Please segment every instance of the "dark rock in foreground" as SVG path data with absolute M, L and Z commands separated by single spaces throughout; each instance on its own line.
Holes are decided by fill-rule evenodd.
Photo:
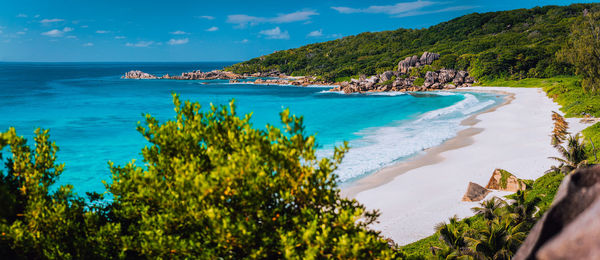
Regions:
M 564 179 L 557 193 L 552 206 L 535 225 L 513 259 L 521 260 L 526 259 L 600 259 L 600 244 L 598 240 L 600 236 L 600 164 L 589 168 L 578 170 Z

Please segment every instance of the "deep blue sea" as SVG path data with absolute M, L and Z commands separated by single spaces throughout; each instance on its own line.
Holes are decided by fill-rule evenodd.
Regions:
M 464 118 L 502 102 L 502 97 L 492 94 L 477 93 L 437 92 L 414 96 L 402 93 L 355 94 L 347 95 L 328 91 L 326 87 L 303 87 L 230 84 L 226 81 L 129 80 L 119 78 L 126 72 L 133 69 L 159 74 L 178 74 L 185 71 L 219 69 L 232 63 L 0 63 L 0 132 L 12 126 L 32 143 L 33 131 L 37 128 L 50 129 L 51 138 L 61 148 L 58 154 L 59 162 L 65 163 L 65 170 L 58 184 L 73 184 L 79 194 L 89 191 L 104 191 L 102 180 L 110 181 L 109 160 L 120 166 L 134 159 L 141 165 L 141 149 L 148 144 L 136 130 L 137 121 L 143 121 L 142 114 L 149 113 L 163 122 L 174 117 L 171 93 L 179 93 L 183 100 L 197 101 L 207 108 L 209 104 L 226 104 L 234 98 L 240 114 L 252 113 L 254 127 L 264 128 L 267 123 L 279 126 L 279 112 L 288 107 L 293 114 L 304 116 L 307 132 L 316 134 L 320 156 L 331 156 L 334 146 L 348 140 L 351 148 L 337 172 L 342 182 L 346 184 L 390 164 L 413 156 L 454 136 L 464 127 L 459 124 Z

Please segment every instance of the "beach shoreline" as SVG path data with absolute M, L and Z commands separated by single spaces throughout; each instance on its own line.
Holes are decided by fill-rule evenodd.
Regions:
M 460 123 L 468 128 L 458 132 L 456 136 L 435 147 L 430 148 L 408 160 L 382 169 L 342 188 L 342 194 L 347 197 L 355 198 L 369 209 L 379 209 L 381 214 L 378 222 L 371 227 L 402 246 L 433 234 L 435 225 L 455 215 L 462 218 L 473 215 L 470 209 L 479 202 L 463 202 L 461 199 L 470 181 L 485 186 L 494 169 L 499 168 L 505 169 L 524 179 L 535 179 L 543 175 L 544 171 L 554 164 L 548 157 L 557 155 L 550 143 L 550 133 L 552 129 L 551 112 L 559 110 L 559 106 L 546 96 L 545 92 L 538 88 L 470 87 L 455 91 L 498 93 L 507 95 L 503 103 L 469 117 Z M 584 129 L 587 125 L 579 122 L 578 118 L 568 118 L 571 132 L 576 133 Z M 508 192 L 492 192 L 487 197 L 508 195 Z
M 505 95 L 504 101 L 489 108 L 469 116 L 461 121 L 460 125 L 469 127 L 468 128 L 458 131 L 456 136 L 445 141 L 441 144 L 424 150 L 422 154 L 418 154 L 409 159 L 383 168 L 374 173 L 353 182 L 342 189 L 342 195 L 346 197 L 353 198 L 359 193 L 363 191 L 375 188 L 389 182 L 399 175 L 411 170 L 424 166 L 440 162 L 444 159 L 439 155 L 446 151 L 452 150 L 467 146 L 473 143 L 472 137 L 484 130 L 473 126 L 480 120 L 476 119 L 478 115 L 495 111 L 498 108 L 510 104 L 514 98 L 514 94 L 502 91 L 481 91 L 470 88 L 450 90 L 444 90 L 451 92 L 475 92 L 496 93 L 501 95 Z

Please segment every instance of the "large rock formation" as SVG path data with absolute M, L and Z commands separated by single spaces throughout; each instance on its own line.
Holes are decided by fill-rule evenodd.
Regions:
M 433 53 L 425 52 L 421 55 L 420 59 L 419 57 L 415 55 L 410 57 L 408 57 L 398 63 L 398 71 L 405 74 L 408 73 L 410 69 L 414 67 L 418 67 L 426 65 L 431 65 L 435 60 L 439 59 L 440 55 L 436 53 Z
M 487 189 L 491 189 L 504 191 L 515 192 L 526 189 L 526 185 L 524 181 L 519 179 L 508 171 L 501 169 L 495 169 L 486 187 Z
M 141 70 L 133 70 L 128 72 L 123 76 L 120 78 L 133 79 L 157 79 L 158 77 L 154 75 L 140 71 Z
M 598 240 L 600 236 L 600 164 L 586 169 L 581 169 L 565 177 L 558 190 L 552 206 L 535 225 L 514 257 L 516 260 L 533 259 L 547 260 L 554 259 L 600 259 L 600 244 Z
M 133 70 L 126 73 L 122 78 L 131 79 L 165 79 L 188 80 L 202 80 L 223 79 L 227 80 L 240 79 L 244 79 L 245 77 L 241 75 L 232 72 L 219 70 L 215 70 L 207 72 L 203 72 L 199 70 L 194 71 L 190 72 L 185 72 L 180 75 L 176 76 L 170 76 L 168 73 L 160 77 L 137 70 Z
M 362 76 L 358 79 L 352 79 L 351 81 L 342 83 L 339 87 L 332 89 L 332 91 L 342 91 L 346 93 L 380 92 L 385 91 L 422 91 L 448 89 L 453 89 L 457 87 L 470 87 L 474 81 L 472 77 L 469 77 L 468 72 L 464 71 L 458 71 L 450 69 L 443 69 L 437 72 L 433 71 L 428 71 L 425 76 L 423 86 L 415 85 L 416 77 L 407 76 L 400 71 L 386 71 L 379 75 L 368 77 Z
M 462 199 L 462 201 L 466 201 L 471 202 L 480 201 L 484 199 L 490 191 L 478 184 L 477 183 L 469 182 L 469 184 L 467 190 Z

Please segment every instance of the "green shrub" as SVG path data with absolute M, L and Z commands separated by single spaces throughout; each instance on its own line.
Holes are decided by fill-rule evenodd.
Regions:
M 413 84 L 416 86 L 422 86 L 424 84 L 425 80 L 422 78 L 418 78 L 414 80 Z
M 106 202 L 101 194 L 90 194 L 90 205 L 71 192 L 70 186 L 60 187 L 56 192 L 49 192 L 49 187 L 60 174 L 63 166 L 55 164 L 57 147 L 49 141 L 48 131 L 37 133 L 35 150 L 31 151 L 23 138 L 17 137 L 14 128 L 0 135 L 0 151 L 8 144 L 13 156 L 7 163 L 8 173 L 0 175 L 0 197 L 4 207 L 0 215 L 0 254 L 10 258 L 75 258 L 79 259 L 148 258 L 262 258 L 302 258 L 387 259 L 396 257 L 396 253 L 378 233 L 366 227 L 378 218 L 377 211 L 369 211 L 355 200 L 341 197 L 334 171 L 342 160 L 348 145 L 336 148 L 332 158 L 317 159 L 315 137 L 305 135 L 302 117 L 290 116 L 288 109 L 281 113 L 283 131 L 271 125 L 263 130 L 252 128 L 249 114 L 241 118 L 237 116 L 234 105 L 217 107 L 201 113 L 199 103 L 182 102 L 174 95 L 176 118 L 162 123 L 148 114 L 138 130 L 150 144 L 142 150 L 144 166 L 136 166 L 135 161 L 123 166 L 110 165 L 112 184 L 106 184 L 111 200 Z

